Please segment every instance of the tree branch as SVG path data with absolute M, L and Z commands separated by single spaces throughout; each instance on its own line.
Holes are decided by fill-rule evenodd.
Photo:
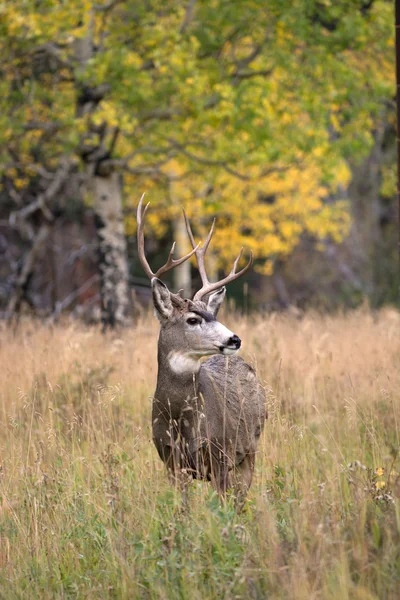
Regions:
M 36 121 L 32 120 L 27 122 L 23 127 L 25 131 L 33 131 L 37 130 L 49 133 L 53 133 L 62 127 L 62 124 L 56 121 L 48 122 L 44 122 Z
M 120 129 L 117 125 L 114 129 L 112 136 L 111 142 L 108 150 L 109 156 L 111 156 L 115 148 L 120 132 Z
M 22 267 L 16 281 L 15 287 L 8 304 L 5 316 L 6 320 L 10 320 L 16 312 L 18 312 L 23 298 L 26 293 L 29 282 L 35 266 L 36 260 L 48 237 L 50 230 L 50 226 L 48 222 L 43 223 L 38 232 L 31 247 L 26 256 Z
M 107 12 L 111 10 L 116 6 L 124 0 L 109 0 L 111 1 L 104 5 L 96 5 L 98 4 L 93 5 L 93 9 L 97 12 Z
M 267 176 L 273 173 L 286 171 L 289 167 L 276 167 L 276 166 L 265 169 L 256 176 L 249 176 L 236 170 L 229 165 L 229 160 L 224 161 L 222 160 L 213 160 L 196 155 L 187 150 L 184 145 L 171 138 L 168 138 L 171 144 L 178 149 L 181 154 L 194 161 L 204 165 L 220 167 L 230 174 L 243 181 L 254 181 Z
M 139 119 L 143 122 L 153 119 L 164 120 L 168 120 L 175 116 L 179 116 L 183 113 L 180 109 L 172 108 L 166 107 L 168 108 L 157 108 L 152 110 L 144 111 L 138 115 Z
M 64 184 L 71 170 L 72 164 L 67 161 L 63 161 L 60 167 L 56 173 L 54 179 L 43 194 L 40 194 L 38 198 L 27 206 L 17 211 L 11 212 L 9 219 L 10 225 L 13 227 L 17 227 L 19 222 L 26 219 L 40 209 L 48 222 L 52 222 L 55 218 L 47 205 L 60 190 Z
M 256 71 L 239 71 L 235 73 L 234 78 L 235 79 L 249 79 L 256 76 L 263 76 L 267 77 L 271 75 L 273 71 L 272 67 L 271 69 L 260 70 Z
M 89 289 L 93 284 L 98 282 L 100 278 L 99 274 L 94 274 L 87 280 L 76 290 L 67 295 L 63 300 L 56 303 L 56 307 L 52 314 L 50 315 L 49 320 L 53 321 L 67 308 L 82 294 Z

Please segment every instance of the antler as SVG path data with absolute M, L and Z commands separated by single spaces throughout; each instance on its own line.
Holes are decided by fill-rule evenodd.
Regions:
M 159 277 L 166 272 L 172 269 L 186 261 L 195 253 L 198 248 L 199 244 L 195 247 L 193 245 L 193 250 L 182 258 L 175 260 L 173 258 L 176 243 L 174 242 L 172 246 L 166 263 L 155 272 L 154 274 L 145 256 L 144 245 L 144 220 L 146 212 L 151 202 L 148 202 L 143 210 L 143 199 L 145 194 L 143 194 L 140 200 L 137 211 L 137 232 L 138 254 L 140 261 L 145 272 L 149 278 Z
M 210 231 L 204 245 L 200 248 L 196 247 L 189 220 L 186 214 L 185 210 L 183 210 L 187 232 L 191 243 L 196 256 L 198 267 L 202 282 L 202 288 L 194 294 L 193 301 L 200 300 L 206 295 L 237 279 L 243 275 L 249 270 L 253 263 L 253 254 L 250 250 L 250 258 L 248 263 L 244 268 L 237 272 L 235 271 L 243 253 L 243 249 L 242 247 L 239 254 L 234 262 L 231 272 L 226 277 L 219 281 L 212 283 L 208 280 L 208 278 L 205 267 L 205 255 L 214 232 L 216 219 L 214 218 Z

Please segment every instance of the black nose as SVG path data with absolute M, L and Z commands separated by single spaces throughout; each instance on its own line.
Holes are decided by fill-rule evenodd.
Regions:
M 236 346 L 237 349 L 240 348 L 241 344 L 241 340 L 240 339 L 237 335 L 234 335 L 228 339 L 228 345 L 232 345 Z

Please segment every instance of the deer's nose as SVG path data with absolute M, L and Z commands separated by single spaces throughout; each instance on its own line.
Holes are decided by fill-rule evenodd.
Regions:
M 241 345 L 241 339 L 236 335 L 234 335 L 230 337 L 228 341 L 228 345 L 231 345 L 236 347 L 236 349 L 239 349 Z

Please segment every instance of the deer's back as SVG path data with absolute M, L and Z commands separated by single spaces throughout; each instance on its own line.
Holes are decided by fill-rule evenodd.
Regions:
M 241 358 L 236 356 L 228 357 L 217 355 L 212 357 L 202 364 L 200 371 L 199 391 L 204 400 L 205 425 L 203 435 L 214 441 L 232 456 L 233 460 L 237 465 L 247 454 L 255 452 L 258 439 L 262 432 L 266 416 L 264 389 L 257 377 L 254 369 Z

